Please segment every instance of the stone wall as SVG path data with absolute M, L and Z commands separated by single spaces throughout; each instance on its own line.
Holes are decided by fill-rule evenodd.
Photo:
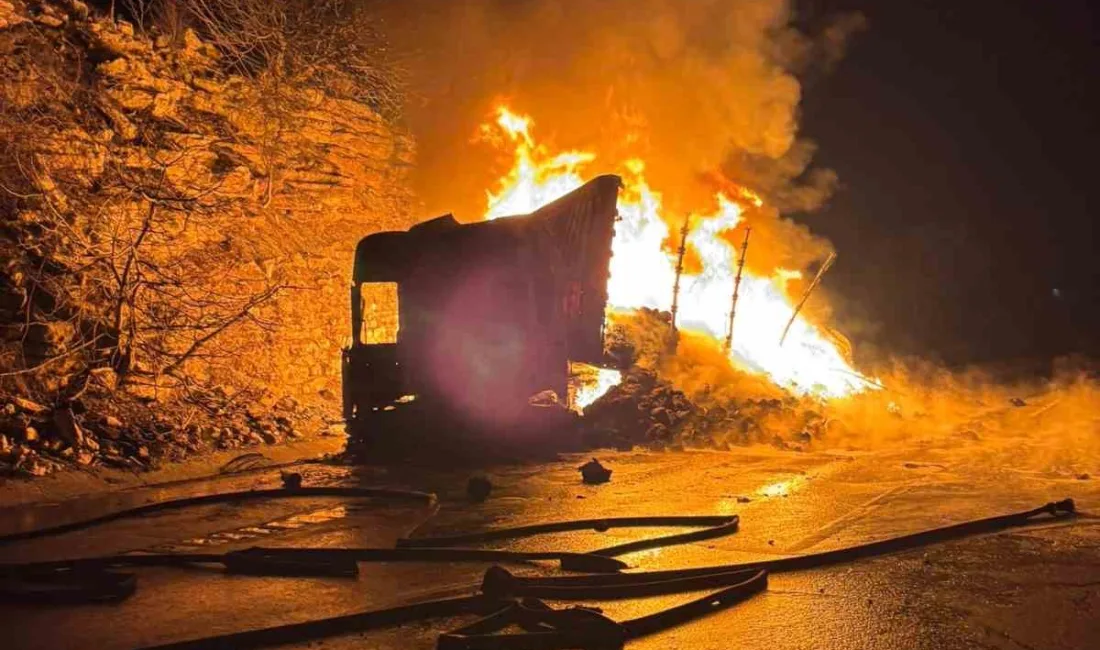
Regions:
M 355 242 L 374 231 L 406 228 L 413 222 L 412 196 L 405 179 L 415 153 L 411 139 L 366 106 L 310 85 L 280 86 L 224 73 L 217 50 L 188 30 L 175 42 L 163 36 L 137 34 L 129 24 L 98 17 L 79 1 L 24 3 L 17 0 L 0 0 L 0 115 L 20 129 L 17 156 L 27 184 L 0 195 L 0 213 L 7 224 L 0 234 L 0 306 L 4 335 L 0 342 L 0 368 L 19 368 L 62 351 L 77 340 L 72 332 L 46 332 L 38 352 L 27 350 L 26 307 L 45 292 L 27 279 L 56 264 L 57 290 L 86 297 L 88 314 L 96 314 L 95 293 L 84 286 L 82 259 L 91 244 L 77 247 L 71 237 L 41 230 L 40 223 L 59 223 L 95 243 L 111 218 L 125 215 L 125 224 L 140 223 L 146 203 L 138 191 L 122 192 L 113 178 L 151 178 L 162 172 L 175 191 L 189 190 L 205 208 L 201 227 L 190 222 L 185 205 L 173 225 L 181 234 L 153 258 L 167 265 L 202 259 L 190 272 L 210 292 L 220 276 L 231 293 L 279 283 L 280 291 L 202 348 L 217 364 L 196 356 L 182 368 L 198 379 L 235 388 L 252 388 L 274 399 L 287 396 L 310 403 L 330 402 L 334 412 L 340 372 L 339 351 L 349 335 L 347 288 Z

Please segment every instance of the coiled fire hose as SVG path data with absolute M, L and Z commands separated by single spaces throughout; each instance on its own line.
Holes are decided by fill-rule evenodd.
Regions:
M 973 535 L 1033 524 L 1041 517 L 1066 518 L 1075 515 L 1074 501 L 1067 499 L 1026 511 L 972 521 L 842 549 L 762 562 L 690 569 L 550 578 L 522 578 L 495 566 L 487 571 L 479 595 L 423 602 L 410 605 L 173 643 L 146 650 L 199 650 L 256 648 L 268 645 L 310 641 L 331 636 L 387 627 L 422 619 L 478 614 L 486 618 L 439 637 L 439 650 L 547 650 L 619 648 L 633 638 L 665 630 L 731 606 L 766 587 L 768 571 L 789 571 L 820 567 L 886 554 Z M 643 597 L 653 595 L 694 591 L 711 588 L 722 588 L 708 596 L 640 618 L 617 623 L 594 610 L 577 608 L 556 611 L 535 598 L 540 597 L 571 601 Z M 501 539 L 515 535 L 515 530 L 484 533 L 479 539 Z M 526 631 L 520 634 L 491 634 L 515 623 Z M 690 534 L 660 538 L 669 541 Z
M 521 599 L 491 615 L 462 628 L 440 636 L 437 646 L 438 650 L 562 650 L 570 648 L 601 649 L 621 648 L 627 641 L 662 631 L 729 607 L 767 588 L 767 571 L 740 572 L 738 580 L 721 590 L 683 604 L 644 616 L 619 622 L 610 619 L 597 610 L 579 607 L 555 611 L 540 600 L 532 598 Z M 520 634 L 491 634 L 516 624 L 526 631 Z

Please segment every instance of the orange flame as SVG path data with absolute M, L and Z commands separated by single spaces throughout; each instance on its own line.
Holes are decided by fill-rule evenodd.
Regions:
M 828 398 L 844 397 L 869 388 L 847 361 L 832 338 L 800 315 L 794 322 L 782 346 L 779 338 L 795 307 L 783 291 L 785 283 L 800 273 L 778 268 L 770 278 L 744 272 L 735 319 L 731 362 L 748 371 L 767 374 L 778 384 L 798 393 Z M 643 161 L 636 159 L 625 161 L 619 170 L 625 184 L 618 201 L 619 220 L 616 224 L 608 288 L 610 309 L 628 310 L 646 307 L 669 310 L 675 276 L 675 261 L 661 246 L 670 233 L 666 219 L 662 217 L 662 196 L 645 182 Z M 702 272 L 682 275 L 678 327 L 724 339 L 738 252 L 724 235 L 740 224 L 745 207 L 762 207 L 763 199 L 749 188 L 740 188 L 736 196 L 715 195 L 715 208 L 707 214 L 693 215 L 688 243 L 702 261 Z M 552 154 L 531 137 L 532 119 L 500 107 L 494 127 L 515 145 L 512 169 L 500 179 L 497 190 L 488 192 L 486 219 L 528 213 L 584 184 L 583 168 L 596 159 L 593 153 L 574 151 Z M 599 394 L 608 389 L 601 380 Z M 596 398 L 585 393 L 586 402 Z
M 614 386 L 620 383 L 622 378 L 621 373 L 617 370 L 595 367 L 584 364 L 570 364 L 570 369 L 574 378 L 581 380 L 572 399 L 572 406 L 581 413 L 588 406 Z
M 512 113 L 502 106 L 498 110 L 497 125 L 515 145 L 515 159 L 513 167 L 506 180 L 502 181 L 499 193 L 487 192 L 489 209 L 486 215 L 489 219 L 531 212 L 536 208 L 548 203 L 582 185 L 584 181 L 579 173 L 580 167 L 596 158 L 593 154 L 582 152 L 564 152 L 552 156 L 542 147 L 535 144 L 529 132 L 532 122 L 530 118 Z

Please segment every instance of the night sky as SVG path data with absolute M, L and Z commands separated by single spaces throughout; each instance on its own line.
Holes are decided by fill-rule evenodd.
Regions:
M 1000 0 L 993 2 L 946 0 L 809 0 L 799 3 L 799 20 L 809 27 L 842 10 L 861 10 L 868 19 L 867 29 L 852 38 L 846 58 L 830 73 L 811 75 L 804 85 L 802 132 L 821 146 L 815 162 L 836 169 L 843 185 L 825 210 L 797 218 L 835 243 L 840 256 L 826 283 L 839 308 L 838 323 L 856 341 L 956 364 L 1051 358 L 1071 352 L 1100 353 L 1100 298 L 1095 219 L 1100 200 L 1097 147 L 1098 12 L 1089 0 Z

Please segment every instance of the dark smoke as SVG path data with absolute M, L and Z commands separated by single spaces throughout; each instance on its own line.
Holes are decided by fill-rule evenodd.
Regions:
M 412 89 L 408 120 L 420 148 L 415 180 L 427 215 L 454 210 L 462 220 L 475 220 L 484 210 L 484 193 L 508 161 L 493 160 L 494 153 L 471 141 L 477 125 L 486 120 L 496 102 L 506 99 L 515 110 L 534 116 L 536 136 L 556 148 L 580 148 L 599 152 L 593 171 L 608 171 L 629 156 L 644 158 L 650 183 L 665 194 L 666 207 L 678 212 L 708 205 L 714 188 L 700 181 L 700 174 L 719 171 L 763 193 L 781 209 L 807 209 L 822 204 L 835 184 L 831 172 L 809 169 L 811 146 L 796 139 L 800 85 L 796 73 L 828 65 L 840 54 L 844 38 L 858 22 L 847 17 L 824 29 L 817 38 L 809 38 L 791 27 L 791 8 L 786 0 L 457 0 L 405 0 L 385 6 L 396 49 L 405 54 Z

